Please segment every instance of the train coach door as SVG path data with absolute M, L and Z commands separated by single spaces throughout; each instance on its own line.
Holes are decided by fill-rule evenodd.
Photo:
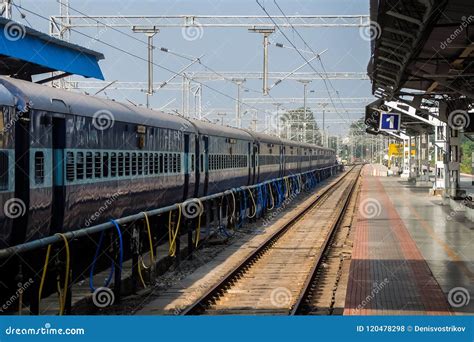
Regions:
M 259 174 L 258 165 L 258 147 L 256 143 L 254 143 L 252 149 L 252 165 L 253 171 L 252 184 L 256 184 L 256 183 L 258 180 L 258 172 Z
M 250 185 L 251 183 L 252 172 L 253 172 L 251 164 L 252 155 L 251 150 L 252 152 L 252 143 L 250 142 L 248 142 L 248 153 L 247 151 L 248 158 L 247 156 L 248 160 L 247 166 L 248 168 L 248 176 L 247 185 Z
M 204 180 L 204 196 L 206 196 L 208 192 L 209 176 L 209 162 L 208 164 L 209 156 L 209 137 L 205 136 L 203 136 L 204 148 L 204 153 L 203 151 L 204 159 L 203 161 L 204 165 L 204 175 L 205 173 Z
M 279 177 L 283 177 L 285 173 L 285 165 L 284 154 L 285 148 L 284 146 L 280 146 L 280 172 Z
M 10 244 L 18 244 L 24 242 L 28 223 L 28 214 L 25 212 L 29 209 L 30 201 L 30 197 L 29 193 L 30 185 L 29 171 L 30 165 L 29 161 L 30 157 L 30 112 L 24 113 L 16 112 L 16 115 L 21 118 L 15 122 L 15 154 L 14 189 L 14 197 L 10 202 L 6 202 L 3 209 L 5 210 L 7 203 L 19 203 L 21 210 L 18 215 L 14 215 L 13 220 L 13 226 Z
M 190 139 L 189 134 L 184 134 L 184 157 L 183 155 L 184 161 L 184 184 L 183 191 L 184 189 L 183 196 L 183 201 L 184 201 L 188 198 L 189 184 L 190 176 L 189 171 L 190 173 L 189 156 L 189 152 Z
M 65 202 L 64 173 L 64 151 L 66 143 L 66 132 L 65 117 L 52 117 L 52 123 L 53 127 L 52 132 L 52 145 L 53 167 L 52 180 L 53 188 L 52 211 L 52 233 L 61 232 L 63 223 Z

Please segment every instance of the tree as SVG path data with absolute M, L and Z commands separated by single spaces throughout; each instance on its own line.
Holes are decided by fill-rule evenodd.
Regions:
M 307 108 L 305 113 L 304 106 L 294 110 L 289 110 L 281 116 L 282 137 L 292 140 L 311 143 L 319 145 L 321 144 L 321 134 L 318 126 L 315 120 L 313 112 Z

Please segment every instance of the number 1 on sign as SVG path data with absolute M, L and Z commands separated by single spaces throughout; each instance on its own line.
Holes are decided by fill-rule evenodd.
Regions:
M 395 116 L 389 116 L 386 118 L 386 122 L 389 122 L 389 129 L 394 129 Z

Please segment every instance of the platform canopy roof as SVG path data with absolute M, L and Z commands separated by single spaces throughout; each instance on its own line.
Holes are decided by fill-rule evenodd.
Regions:
M 0 74 L 28 80 L 34 75 L 58 71 L 64 76 L 72 74 L 100 79 L 104 79 L 102 72 L 97 61 L 104 59 L 104 55 L 86 48 L 66 42 L 30 28 L 12 20 L 0 18 Z
M 371 0 L 371 16 L 374 39 L 371 47 L 372 55 L 368 68 L 368 72 L 373 84 L 373 92 L 376 96 L 390 99 L 413 93 L 421 94 L 425 97 L 431 97 L 441 95 L 454 98 L 465 96 L 474 100 L 474 14 L 472 10 L 472 0 Z

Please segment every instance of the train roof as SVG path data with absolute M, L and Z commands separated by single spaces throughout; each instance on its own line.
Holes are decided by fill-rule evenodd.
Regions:
M 251 135 L 254 139 L 260 142 L 271 143 L 275 144 L 282 145 L 282 140 L 278 137 L 262 133 L 258 132 L 255 132 L 250 130 L 244 129 L 247 133 Z
M 185 119 L 178 116 L 118 102 L 97 97 L 77 93 L 8 77 L 0 77 L 0 102 L 4 104 L 13 105 L 17 106 L 19 110 L 24 111 L 28 110 L 29 108 L 50 111 L 60 113 L 67 113 L 89 117 L 93 117 L 101 113 L 108 112 L 107 114 L 112 116 L 113 120 L 178 130 L 189 132 L 195 132 L 194 127 Z
M 198 129 L 199 133 L 208 135 L 225 137 L 232 138 L 247 140 L 253 140 L 252 136 L 247 132 L 243 130 L 227 126 L 214 124 L 206 121 L 194 119 L 190 118 L 189 121 L 193 123 L 196 127 Z

